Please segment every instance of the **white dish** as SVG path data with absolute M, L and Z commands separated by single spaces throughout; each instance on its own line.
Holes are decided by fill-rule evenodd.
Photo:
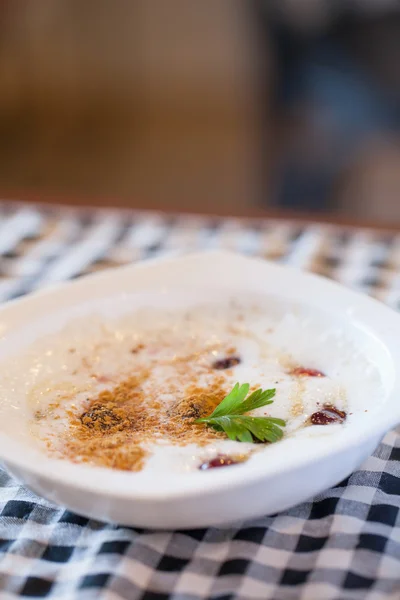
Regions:
M 95 312 L 108 318 L 113 314 L 153 304 L 162 307 L 177 307 L 218 298 L 220 302 L 244 293 L 265 298 L 267 311 L 290 312 L 302 318 L 293 321 L 293 350 L 322 369 L 333 369 L 342 376 L 349 391 L 348 418 L 344 424 L 307 428 L 258 452 L 243 464 L 208 471 L 170 472 L 161 464 L 157 472 L 149 469 L 134 473 L 75 464 L 50 457 L 30 434 L 31 407 L 27 406 L 26 394 L 8 384 L 6 374 L 1 378 L 0 427 L 0 458 L 6 468 L 36 492 L 55 502 L 90 517 L 131 525 L 155 528 L 188 528 L 222 524 L 281 511 L 307 499 L 344 479 L 374 450 L 386 432 L 400 422 L 400 381 L 395 369 L 400 359 L 400 317 L 387 307 L 367 297 L 359 295 L 325 279 L 264 261 L 223 252 L 213 252 L 164 261 L 155 261 L 105 272 L 53 287 L 3 306 L 0 310 L 0 365 L 6 365 L 11 356 L 18 360 L 34 341 L 61 330 L 70 322 Z M 215 448 L 204 450 L 210 457 Z M 286 345 L 290 340 L 290 329 L 286 334 Z

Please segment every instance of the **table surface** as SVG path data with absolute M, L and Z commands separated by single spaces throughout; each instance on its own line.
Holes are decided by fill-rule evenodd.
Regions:
M 111 210 L 110 206 L 121 211 L 145 211 L 160 212 L 166 214 L 183 214 L 203 215 L 207 212 L 201 204 L 191 200 L 185 203 L 177 202 L 170 205 L 165 203 L 147 199 L 127 199 L 93 196 L 66 195 L 45 193 L 34 193 L 24 190 L 11 190 L 8 194 L 0 194 L 0 198 L 7 198 L 15 203 L 20 202 L 24 203 L 28 202 L 43 207 L 56 205 L 66 208 L 91 209 L 102 209 Z M 331 213 L 327 212 L 310 212 L 278 208 L 273 206 L 262 206 L 252 205 L 223 207 L 216 203 L 211 215 L 208 210 L 208 216 L 241 218 L 250 219 L 284 219 L 306 224 L 312 222 L 326 223 L 349 227 L 366 228 L 384 231 L 400 232 L 400 211 L 398 219 L 382 222 L 365 219 L 342 212 Z
M 375 453 L 345 481 L 308 502 L 278 515 L 218 529 L 160 532 L 121 527 L 83 518 L 36 496 L 5 472 L 0 470 L 0 598 L 7 600 L 29 597 L 129 600 L 198 600 L 202 599 L 279 600 L 398 600 L 400 596 L 400 431 L 389 432 Z M 337 225 L 258 217 L 246 219 L 112 210 L 70 209 L 57 206 L 2 202 L 0 206 L 0 301 L 8 300 L 55 282 L 103 269 L 157 256 L 173 256 L 204 249 L 224 248 L 277 261 L 325 275 L 386 302 L 396 310 L 400 308 L 400 233 L 381 229 L 345 228 Z

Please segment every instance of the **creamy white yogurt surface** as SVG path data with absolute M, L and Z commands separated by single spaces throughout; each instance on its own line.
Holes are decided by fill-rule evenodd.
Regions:
M 20 407 L 21 397 L 25 399 L 24 410 L 28 417 L 28 428 L 37 446 L 57 457 L 62 456 L 62 435 L 69 426 L 67 411 L 81 414 L 88 399 L 146 368 L 151 372 L 143 385 L 144 392 L 168 406 L 185 397 L 187 386 L 194 384 L 204 387 L 213 386 L 215 373 L 212 368 L 214 361 L 230 356 L 239 357 L 240 363 L 231 369 L 218 371 L 228 392 L 236 382 L 250 384 L 252 388 L 277 389 L 273 404 L 252 411 L 254 416 L 271 416 L 286 420 L 285 439 L 305 435 L 332 435 L 347 424 L 305 427 L 311 415 L 327 404 L 347 412 L 351 420 L 353 406 L 360 407 L 365 396 L 369 403 L 378 402 L 383 390 L 378 370 L 364 352 L 336 326 L 295 308 L 289 309 L 263 297 L 248 297 L 244 294 L 240 297 L 217 298 L 198 303 L 192 298 L 178 308 L 163 308 L 156 299 L 148 307 L 129 310 L 125 302 L 124 310 L 95 311 L 69 320 L 68 325 L 56 331 L 37 336 L 23 353 L 2 361 L 3 376 L 0 382 L 1 401 Z M 259 450 L 261 446 L 223 440 L 214 441 L 205 447 L 193 445 L 179 446 L 160 438 L 145 444 L 149 454 L 145 466 L 145 470 L 180 472 L 196 470 L 201 462 L 219 454 L 241 454 L 254 450 Z M 291 374 L 296 366 L 323 371 L 325 377 L 301 377 Z

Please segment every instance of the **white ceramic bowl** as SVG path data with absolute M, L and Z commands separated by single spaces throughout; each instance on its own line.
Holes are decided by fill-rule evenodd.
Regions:
M 105 314 L 110 307 L 134 298 L 132 305 L 142 305 L 150 294 L 156 294 L 161 305 L 189 291 L 204 297 L 209 292 L 222 297 L 242 291 L 273 296 L 283 303 L 294 303 L 308 314 L 315 314 L 329 326 L 335 323 L 370 359 L 378 369 L 384 384 L 380 402 L 372 402 L 369 398 L 350 406 L 352 417 L 332 435 L 290 437 L 258 454 L 255 459 L 234 467 L 178 475 L 163 473 L 158 476 L 114 471 L 69 463 L 47 457 L 27 433 L 28 411 L 23 396 L 16 405 L 0 399 L 0 459 L 8 470 L 38 494 L 89 517 L 131 525 L 155 528 L 187 528 L 217 525 L 278 512 L 308 499 L 345 478 L 373 452 L 386 432 L 400 422 L 400 381 L 396 367 L 400 362 L 400 316 L 377 301 L 355 293 L 323 278 L 260 260 L 223 252 L 213 252 L 164 261 L 154 261 L 112 270 L 53 287 L 2 306 L 0 310 L 0 361 L 11 355 L 17 355 L 35 339 L 46 333 L 57 331 L 72 317 L 94 311 L 97 305 Z

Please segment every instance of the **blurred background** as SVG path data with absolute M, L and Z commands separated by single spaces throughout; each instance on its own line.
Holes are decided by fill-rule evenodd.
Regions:
M 400 13 L 398 0 L 201 0 L 43 0 L 39 1 L 0 0 L 0 194 L 4 197 L 63 198 L 66 202 L 242 214 L 257 210 L 289 210 L 385 223 L 400 223 Z

